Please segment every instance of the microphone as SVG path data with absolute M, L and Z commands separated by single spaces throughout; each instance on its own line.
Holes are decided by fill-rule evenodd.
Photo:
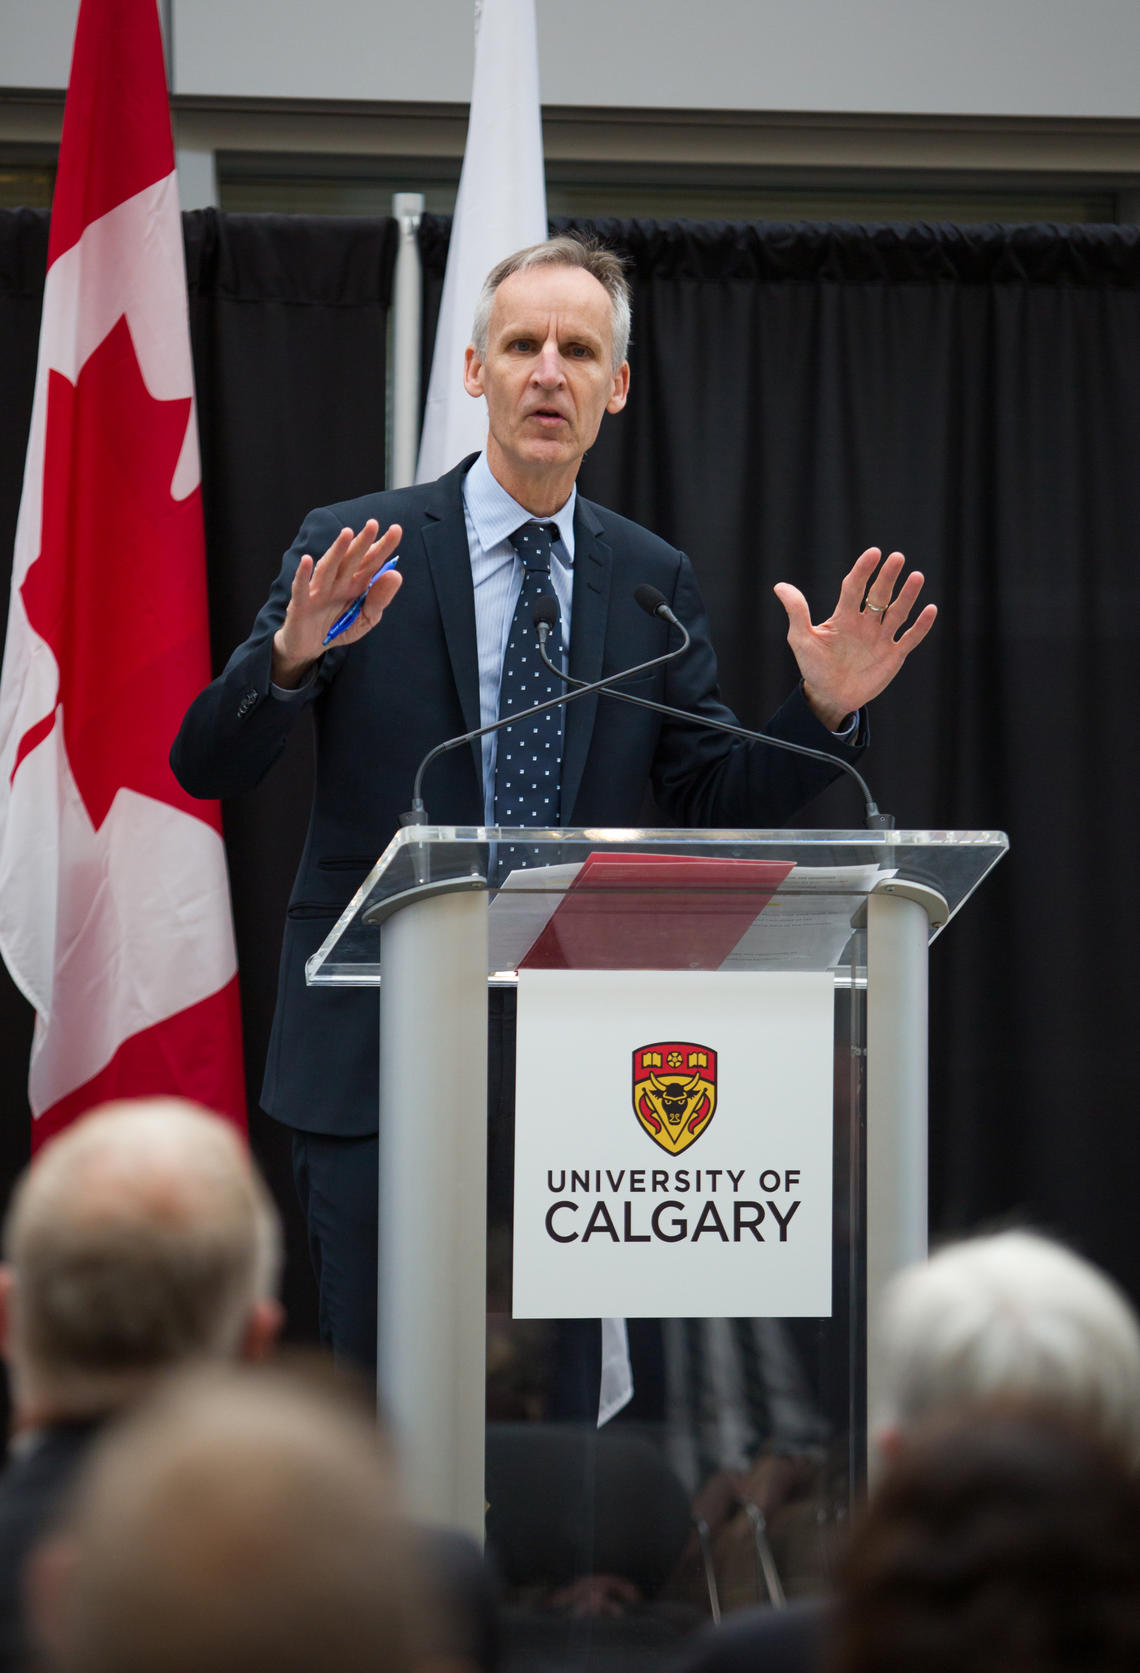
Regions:
M 537 601 L 533 613 L 532 619 L 538 633 L 539 645 L 544 648 L 549 634 L 558 619 L 558 605 L 553 596 L 548 594 L 542 594 Z
M 538 631 L 540 654 L 548 667 L 573 688 L 541 703 L 444 741 L 428 752 L 419 765 L 414 779 L 411 810 L 399 819 L 402 826 L 427 823 L 427 816 L 421 794 L 422 782 L 427 769 L 441 754 L 555 707 L 563 706 L 590 693 L 610 690 L 615 684 L 671 661 L 684 654 L 691 642 L 691 636 L 669 609 L 664 597 L 650 586 L 637 590 L 653 596 L 652 607 L 643 602 L 641 606 L 651 613 L 667 612 L 667 617 L 683 634 L 683 642 L 673 650 L 597 681 L 587 683 L 570 679 L 545 656 L 545 641 L 557 617 L 557 605 L 552 596 L 544 595 L 537 601 L 532 618 Z
M 728 734 L 750 742 L 759 742 L 840 768 L 855 780 L 865 804 L 865 823 L 867 829 L 894 829 L 894 817 L 880 812 L 867 784 L 855 767 L 837 755 L 674 707 L 618 690 L 607 690 L 606 695 L 669 717 Z M 658 616 L 677 627 L 689 638 L 687 631 L 668 605 L 663 595 L 654 587 L 643 583 L 635 589 L 634 599 L 647 614 Z M 539 625 L 539 654 L 546 667 L 572 688 L 571 695 L 581 694 L 582 684 L 558 668 L 546 655 L 544 629 Z M 537 623 L 544 600 L 540 600 L 534 616 Z
M 648 584 L 642 583 L 635 588 L 633 595 L 636 603 L 648 614 L 659 616 L 682 631 L 686 631 L 669 606 L 663 594 L 656 588 Z

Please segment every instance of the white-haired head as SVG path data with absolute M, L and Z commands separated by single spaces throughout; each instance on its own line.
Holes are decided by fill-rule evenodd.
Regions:
M 1097 1268 L 1057 1242 L 1028 1230 L 1008 1230 L 954 1243 L 893 1278 L 884 1291 L 879 1344 L 882 1409 L 872 1416 L 880 1436 L 899 1433 L 930 1412 L 997 1396 L 1022 1397 L 1061 1409 L 1088 1423 L 1140 1460 L 1140 1325 L 1125 1295 Z
M 274 1298 L 280 1267 L 280 1225 L 268 1193 L 234 1129 L 213 1113 L 178 1098 L 151 1098 L 109 1104 L 81 1119 L 42 1150 L 17 1184 L 4 1228 L 7 1355 L 20 1408 L 38 1418 L 80 1415 L 120 1404 L 158 1371 L 189 1359 L 223 1357 L 258 1349 L 274 1332 L 280 1315 Z M 251 1328 L 260 1341 L 245 1341 Z

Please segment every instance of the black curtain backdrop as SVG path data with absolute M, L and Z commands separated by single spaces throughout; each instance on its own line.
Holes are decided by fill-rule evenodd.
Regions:
M 552 230 L 593 230 L 627 258 L 635 296 L 628 409 L 606 423 L 579 479 L 584 492 L 655 529 L 693 555 L 713 624 L 726 696 L 747 723 L 761 723 L 795 677 L 774 582 L 795 580 L 818 618 L 830 613 L 843 572 L 866 545 L 901 549 L 924 573 L 941 615 L 931 637 L 872 711 L 872 746 L 863 767 L 879 802 L 905 828 L 1006 829 L 1013 850 L 932 952 L 932 1226 L 942 1232 L 1017 1213 L 1073 1239 L 1140 1297 L 1140 1241 L 1135 1237 L 1137 1072 L 1129 1045 L 1138 995 L 1131 941 L 1140 902 L 1129 833 L 1139 811 L 1134 769 L 1140 525 L 1140 231 L 1134 228 L 775 225 L 557 221 Z M 427 216 L 420 231 L 426 272 L 425 325 L 432 329 L 446 252 L 447 222 Z M 858 825 L 862 809 L 843 785 L 813 804 L 812 824 Z
M 1140 1247 L 1133 1235 L 1135 1072 L 1128 1047 L 1135 993 L 1130 944 L 1138 884 L 1127 834 L 1137 813 L 1132 756 L 1140 477 L 1132 458 L 1140 433 L 1140 232 L 1116 227 L 856 227 L 601 222 L 593 229 L 627 257 L 635 294 L 631 400 L 625 414 L 607 421 L 580 478 L 584 491 L 680 543 L 694 558 L 715 629 L 726 695 L 746 722 L 759 723 L 795 678 L 773 582 L 793 579 L 824 616 L 851 561 L 866 544 L 904 549 L 942 610 L 932 637 L 872 710 L 872 746 L 864 768 L 879 801 L 905 827 L 1007 829 L 1014 849 L 932 953 L 932 1211 L 938 1231 L 1016 1213 L 1072 1238 L 1140 1297 Z M 242 637 L 306 508 L 383 481 L 384 339 L 395 234 L 393 223 L 204 214 L 185 217 L 216 666 Z M 304 739 L 259 793 L 225 809 L 242 972 L 250 1092 L 260 1080 L 283 910 L 307 809 L 308 745 Z M 11 550 L 31 394 L 47 228 L 43 215 L 0 212 L 0 551 Z M 10 990 L 0 997 L 0 1039 L 9 1117 L 0 1140 L 0 1178 L 9 1182 L 26 1150 L 26 1011 Z M 254 1141 L 295 1228 L 288 1299 L 297 1335 L 313 1327 L 280 1133 L 255 1116 Z M 449 223 L 424 217 L 425 344 L 434 331 Z M 856 825 L 862 810 L 842 785 L 813 805 L 812 824 Z

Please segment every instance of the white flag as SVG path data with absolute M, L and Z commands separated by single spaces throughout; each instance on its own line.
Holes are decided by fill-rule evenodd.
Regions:
M 505 256 L 547 237 L 536 27 L 534 0 L 477 0 L 474 74 L 468 134 L 451 234 L 416 477 L 417 482 L 433 481 L 467 454 L 483 448 L 487 429 L 486 401 L 468 396 L 463 384 L 464 352 L 470 341 L 475 302 L 486 274 Z

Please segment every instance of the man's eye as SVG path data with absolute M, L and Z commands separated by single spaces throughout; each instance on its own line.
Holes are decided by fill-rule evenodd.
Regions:
M 510 345 L 511 349 L 517 352 L 527 353 L 532 352 L 534 347 L 533 340 L 529 339 L 514 339 Z
M 570 357 L 578 359 L 587 359 L 591 357 L 591 351 L 587 345 L 581 344 L 572 344 L 568 350 Z

